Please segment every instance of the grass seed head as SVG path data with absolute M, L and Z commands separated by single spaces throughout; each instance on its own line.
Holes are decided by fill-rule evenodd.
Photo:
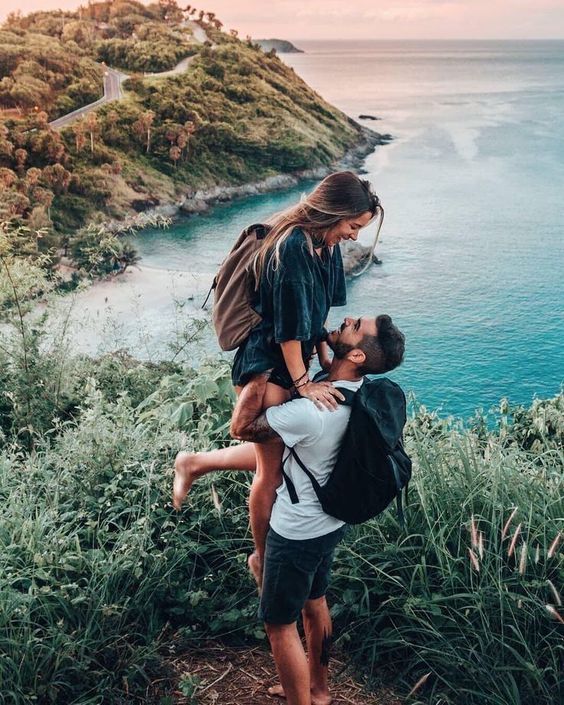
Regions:
M 217 492 L 214 485 L 212 483 L 211 488 L 212 500 L 215 507 L 219 515 L 220 514 L 221 514 L 222 509 L 222 505 Z
M 547 557 L 550 558 L 555 554 L 557 548 L 560 541 L 561 536 L 561 532 L 558 532 L 557 536 L 556 536 L 551 545 L 548 552 Z
M 428 673 L 424 675 L 418 680 L 409 693 L 407 697 L 409 698 L 412 695 L 421 687 L 423 686 L 430 676 L 432 672 L 428 672 Z
M 564 619 L 555 608 L 554 606 L 548 604 L 544 606 L 551 616 L 563 624 L 564 624 Z
M 527 542 L 524 542 L 521 547 L 519 567 L 519 574 L 524 575 L 526 569 L 527 559 Z
M 547 582 L 551 590 L 555 600 L 558 606 L 562 606 L 562 603 L 560 595 L 558 591 L 550 579 L 547 579 Z
M 519 524 L 516 529 L 509 547 L 508 552 L 508 557 L 511 557 L 514 551 L 518 536 L 521 530 L 521 524 Z
M 478 572 L 480 571 L 480 567 L 479 562 L 473 550 L 469 548 L 468 550 L 470 559 L 473 566 L 477 573 Z
M 478 534 L 474 517 L 472 514 L 471 521 L 471 544 L 473 548 L 478 546 Z
M 515 515 L 517 511 L 518 507 L 515 507 L 512 512 L 503 528 L 501 538 L 504 539 L 507 533 L 512 520 Z

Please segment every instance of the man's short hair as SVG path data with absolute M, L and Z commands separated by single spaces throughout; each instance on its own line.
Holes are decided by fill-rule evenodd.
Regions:
M 365 335 L 357 347 L 366 355 L 365 360 L 358 370 L 360 374 L 378 374 L 390 371 L 400 365 L 403 360 L 405 349 L 405 336 L 393 323 L 389 315 L 384 314 L 376 317 L 377 336 Z

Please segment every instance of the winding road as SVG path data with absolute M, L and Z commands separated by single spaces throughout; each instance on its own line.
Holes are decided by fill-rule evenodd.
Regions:
M 128 78 L 128 74 L 119 71 L 103 65 L 104 69 L 104 94 L 101 98 L 94 102 L 77 109 L 49 123 L 52 128 L 59 129 L 68 125 L 105 103 L 115 100 L 119 100 L 123 96 L 121 86 L 122 82 Z
M 104 94 L 100 99 L 75 110 L 48 123 L 52 129 L 59 129 L 69 125 L 101 105 L 116 100 L 123 98 L 122 83 L 130 76 L 120 71 L 112 68 L 102 63 L 104 74 L 103 80 Z M 183 73 L 198 54 L 183 58 L 172 70 L 155 73 L 145 73 L 144 77 L 165 77 Z M 194 40 L 199 43 L 205 43 L 208 39 L 205 30 L 195 22 L 188 21 L 184 23 L 191 28 Z

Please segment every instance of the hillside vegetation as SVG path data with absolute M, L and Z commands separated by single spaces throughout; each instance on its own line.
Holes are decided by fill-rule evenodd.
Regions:
M 331 164 L 353 146 L 367 140 L 364 129 L 324 101 L 273 53 L 266 54 L 256 45 L 221 30 L 221 23 L 212 13 L 180 8 L 172 0 L 146 6 L 134 1 L 92 3 L 76 12 L 47 12 L 10 16 L 0 32 L 0 107 L 5 109 L 0 125 L 0 218 L 41 233 L 33 238 L 34 245 L 53 262 L 76 236 L 75 231 L 88 223 L 121 218 L 152 206 L 179 201 L 198 188 L 255 181 L 273 174 L 303 170 Z M 53 130 L 48 123 L 63 113 L 95 100 L 102 94 L 102 62 L 130 73 L 123 99 L 105 104 L 61 131 Z M 191 62 L 183 73 L 161 77 L 134 72 L 160 72 L 191 56 Z M 209 41 L 197 44 L 193 35 L 194 27 L 205 31 Z
M 256 617 L 257 597 L 245 565 L 251 546 L 246 507 L 250 478 L 243 473 L 224 473 L 196 483 L 185 509 L 177 515 L 170 506 L 171 465 L 178 449 L 200 450 L 228 445 L 227 427 L 233 402 L 228 364 L 215 360 L 193 369 L 194 343 L 184 342 L 174 363 L 144 364 L 122 353 L 95 359 L 70 355 L 65 335 L 26 313 L 19 296 L 39 279 L 2 256 L 0 292 L 18 302 L 17 313 L 8 319 L 0 349 L 0 675 L 4 695 L 13 704 L 175 703 L 177 690 L 195 691 L 197 676 L 167 679 L 167 660 L 212 638 L 251 645 L 266 641 Z M 564 558 L 562 553 L 564 398 L 561 394 L 549 401 L 535 401 L 531 408 L 500 406 L 495 424 L 479 414 L 467 425 L 419 410 L 407 425 L 406 446 L 415 463 L 406 511 L 407 527 L 402 529 L 392 508 L 375 521 L 353 528 L 337 553 L 330 597 L 339 647 L 376 684 L 385 678 L 401 696 L 418 686 L 407 702 L 422 705 L 561 705 L 562 692 Z

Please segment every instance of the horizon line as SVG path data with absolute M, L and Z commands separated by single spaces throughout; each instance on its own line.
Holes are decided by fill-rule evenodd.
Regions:
M 527 37 L 503 38 L 482 38 L 478 37 L 470 38 L 459 38 L 455 37 L 449 38 L 421 38 L 407 37 L 385 38 L 332 38 L 328 37 L 324 38 L 311 38 L 304 37 L 294 38 L 290 37 L 262 36 L 260 37 L 252 37 L 253 41 L 273 40 L 297 42 L 302 41 L 331 41 L 337 43 L 342 43 L 354 41 L 378 41 L 382 42 L 403 41 L 434 42 L 447 41 L 470 42 L 482 41 L 486 42 L 490 41 L 495 42 L 505 42 L 519 41 L 528 42 L 551 41 L 564 41 L 564 36 L 560 37 L 537 37 L 531 38 Z

